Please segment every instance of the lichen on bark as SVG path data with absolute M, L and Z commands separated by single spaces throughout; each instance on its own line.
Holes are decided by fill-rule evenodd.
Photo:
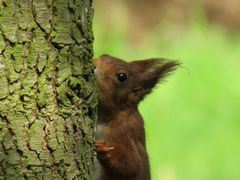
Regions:
M 93 124 L 97 101 L 94 75 L 91 61 L 93 54 L 92 46 L 93 38 L 91 27 L 93 11 L 91 5 L 91 0 L 1 0 L 0 5 L 0 179 L 90 179 L 93 166 Z

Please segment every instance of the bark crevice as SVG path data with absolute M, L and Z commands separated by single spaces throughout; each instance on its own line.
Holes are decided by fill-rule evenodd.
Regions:
M 0 13 L 0 131 L 0 179 L 74 179 L 90 179 L 93 166 L 93 122 L 95 109 L 97 104 L 96 85 L 91 60 L 93 55 L 92 48 L 93 37 L 91 27 L 92 18 L 91 9 L 91 2 L 87 0 L 77 1 L 71 0 L 49 1 L 23 0 L 11 1 L 3 0 Z

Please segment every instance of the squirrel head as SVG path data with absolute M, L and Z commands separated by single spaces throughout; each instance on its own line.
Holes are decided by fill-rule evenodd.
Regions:
M 167 60 L 159 58 L 155 58 L 143 60 L 139 60 L 130 62 L 126 62 L 120 59 L 107 55 L 103 55 L 93 61 L 94 65 L 96 66 L 95 70 L 95 74 L 100 91 L 99 106 L 106 109 L 119 110 L 126 108 L 136 107 L 141 100 L 148 94 L 149 94 L 155 85 L 159 82 L 165 77 L 175 70 L 179 64 L 177 61 Z

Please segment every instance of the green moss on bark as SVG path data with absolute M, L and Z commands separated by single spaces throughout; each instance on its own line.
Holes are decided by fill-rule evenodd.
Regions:
M 1 0 L 0 5 L 0 179 L 90 179 L 93 166 L 93 122 L 95 115 L 95 108 L 97 104 L 95 82 L 91 61 L 93 53 L 92 46 L 93 39 L 91 27 L 93 13 L 90 0 L 62 0 L 58 1 L 48 0 Z

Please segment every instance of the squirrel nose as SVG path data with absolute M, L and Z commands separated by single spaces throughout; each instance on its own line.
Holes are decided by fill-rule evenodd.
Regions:
M 98 74 L 98 70 L 97 66 L 94 70 L 94 75 L 97 75 Z
M 94 74 L 97 75 L 98 71 L 97 63 L 98 65 L 97 61 L 98 62 L 97 60 L 99 59 L 93 59 L 93 61 L 92 61 L 94 66 L 95 66 L 94 70 Z

